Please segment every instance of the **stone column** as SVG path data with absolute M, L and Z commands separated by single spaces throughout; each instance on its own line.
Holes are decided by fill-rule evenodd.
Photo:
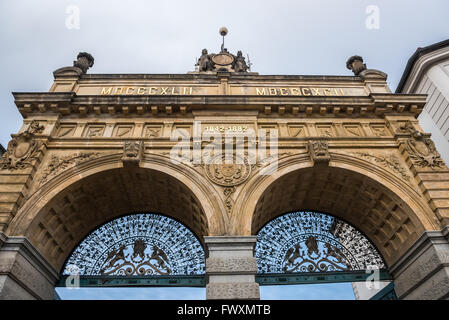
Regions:
M 428 300 L 449 299 L 449 226 L 440 231 L 426 231 L 405 254 L 390 268 L 390 272 L 395 280 L 395 291 L 399 299 Z
M 206 248 L 208 256 L 206 260 L 206 275 L 207 279 L 206 294 L 206 299 L 260 299 L 259 285 L 255 281 L 255 276 L 257 272 L 257 263 L 254 257 L 254 252 L 257 236 L 208 236 L 204 238 L 205 240 Z
M 54 285 L 59 276 L 57 271 L 47 262 L 27 239 L 23 237 L 9 237 L 0 231 L 0 300 L 28 300 L 41 299 L 50 300 L 54 298 Z

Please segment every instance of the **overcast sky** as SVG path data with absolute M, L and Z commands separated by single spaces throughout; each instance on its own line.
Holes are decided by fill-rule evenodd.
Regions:
M 449 0 L 389 0 L 379 1 L 369 0 L 285 1 L 281 0 L 271 1 L 212 0 L 198 1 L 128 1 L 0 0 L 0 27 L 1 60 L 0 97 L 1 114 L 0 123 L 0 143 L 6 147 L 12 133 L 17 132 L 23 121 L 14 103 L 11 91 L 48 91 L 53 81 L 52 72 L 59 67 L 71 66 L 79 51 L 91 52 L 95 59 L 95 64 L 89 73 L 185 73 L 194 69 L 195 60 L 205 47 L 211 52 L 219 52 L 221 40 L 217 30 L 225 25 L 229 30 L 225 45 L 231 53 L 240 50 L 249 55 L 253 63 L 252 70 L 261 74 L 298 74 L 351 75 L 344 65 L 348 57 L 355 54 L 362 55 L 368 67 L 384 71 L 389 75 L 388 82 L 394 92 L 408 59 L 418 47 L 426 46 L 449 38 Z M 373 15 L 366 13 L 367 7 L 374 5 L 379 9 L 379 29 L 368 29 L 365 22 Z M 67 13 L 68 8 L 74 4 L 80 13 L 79 28 L 67 28 L 66 23 L 73 10 Z

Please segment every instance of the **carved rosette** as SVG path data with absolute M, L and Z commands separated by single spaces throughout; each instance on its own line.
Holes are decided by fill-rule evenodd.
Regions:
M 34 165 L 34 161 L 38 159 L 40 154 L 42 143 L 34 139 L 34 134 L 28 130 L 24 132 L 19 134 L 12 139 L 8 144 L 7 150 L 0 161 L 0 169 L 6 169 L 11 170 L 24 169 L 28 167 L 32 167 Z
M 314 163 L 322 163 L 327 164 L 330 160 L 330 154 L 328 148 L 328 142 L 323 140 L 312 140 L 314 141 L 309 141 L 308 148 L 309 153 Z
M 122 160 L 124 165 L 138 165 L 142 157 L 143 149 L 143 145 L 144 147 L 143 141 L 137 141 L 132 140 L 128 141 L 125 141 L 124 143 Z

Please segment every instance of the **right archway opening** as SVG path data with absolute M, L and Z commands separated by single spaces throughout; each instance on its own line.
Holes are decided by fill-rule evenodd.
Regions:
M 284 213 L 302 211 L 312 211 L 328 213 L 352 225 L 370 240 L 384 258 L 387 266 L 391 264 L 413 243 L 424 230 L 422 225 L 408 205 L 396 194 L 372 178 L 350 170 L 334 167 L 315 166 L 290 172 L 274 181 L 263 193 L 257 203 L 252 221 L 252 234 L 257 234 L 270 221 Z

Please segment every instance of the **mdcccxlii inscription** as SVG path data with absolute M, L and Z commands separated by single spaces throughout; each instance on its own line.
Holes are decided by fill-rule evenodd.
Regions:
M 100 95 L 201 95 L 218 94 L 210 87 L 203 87 L 197 86 L 193 87 L 175 86 L 166 87 L 162 86 L 154 86 L 148 87 L 144 86 L 140 87 L 115 87 L 102 87 L 100 90 Z M 248 95 L 267 96 L 344 96 L 345 92 L 343 88 L 307 87 L 247 87 L 244 91 L 238 94 Z

